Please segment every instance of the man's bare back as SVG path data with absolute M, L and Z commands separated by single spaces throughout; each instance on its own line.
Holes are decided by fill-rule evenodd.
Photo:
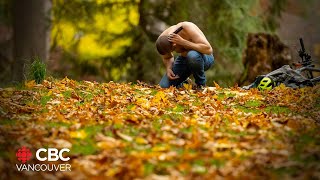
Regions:
M 172 86 L 181 87 L 183 82 L 191 75 L 193 75 L 195 79 L 195 83 L 200 87 L 205 85 L 206 80 L 204 72 L 210 68 L 214 62 L 214 58 L 212 52 L 212 48 L 210 44 L 203 33 L 194 23 L 188 22 L 181 22 L 177 24 L 172 26 L 171 26 L 163 32 L 161 34 L 158 38 L 156 42 L 156 47 L 158 52 L 161 56 L 166 68 L 166 73 L 163 77 L 159 83 L 161 87 L 168 87 Z M 177 57 L 175 61 L 173 51 L 181 54 Z M 182 29 L 179 33 L 175 31 L 182 27 Z
M 212 48 L 210 44 L 203 33 L 194 23 L 188 22 L 181 22 L 177 24 L 170 27 L 163 32 L 160 36 L 164 36 L 162 35 L 168 36 L 169 41 L 173 43 L 173 51 L 178 52 L 176 53 L 181 53 L 182 56 L 186 56 L 186 53 L 190 50 L 195 50 L 204 54 L 211 54 L 212 52 Z M 174 31 L 178 29 L 179 27 L 183 27 L 183 28 L 178 34 L 174 34 Z

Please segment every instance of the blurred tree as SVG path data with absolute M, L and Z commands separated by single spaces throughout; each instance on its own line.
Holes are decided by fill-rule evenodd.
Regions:
M 3 85 L 8 84 L 11 80 L 11 75 L 12 55 L 12 48 L 13 44 L 12 37 L 12 28 L 10 27 L 11 23 L 11 5 L 10 1 L 6 0 L 0 0 L 0 70 L 1 68 L 0 75 L 0 87 Z
M 72 62 L 77 68 L 72 68 L 77 70 L 76 74 L 90 74 L 103 76 L 104 80 L 113 80 L 118 81 L 122 79 L 126 80 L 127 69 L 130 68 L 128 63 L 131 52 L 136 48 L 131 44 L 139 37 L 137 29 L 139 17 L 137 9 L 137 5 L 139 1 L 128 1 L 124 0 L 112 1 L 107 1 L 95 0 L 87 1 L 77 0 L 69 1 L 53 0 L 54 7 L 53 12 L 54 16 L 53 21 L 52 40 L 52 50 L 61 46 L 68 55 L 68 60 Z M 101 72 L 100 74 L 96 72 Z
M 13 74 L 13 81 L 20 82 L 24 80 L 25 69 L 26 65 L 31 63 L 30 61 L 35 57 L 39 57 L 40 59 L 45 60 L 48 58 L 49 47 L 50 27 L 50 16 L 51 0 L 40 0 L 24 1 L 14 0 L 13 3 L 13 19 L 14 43 L 14 58 L 12 74 Z

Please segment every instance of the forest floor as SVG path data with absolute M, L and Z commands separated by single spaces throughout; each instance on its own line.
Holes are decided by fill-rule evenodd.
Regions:
M 223 88 L 216 84 L 215 87 L 208 87 L 202 91 L 193 91 L 190 87 L 162 89 L 142 83 L 100 83 L 85 81 L 76 81 L 66 78 L 59 80 L 46 80 L 37 86 L 33 81 L 26 82 L 24 86 L 0 89 L 0 179 L 14 179 L 19 177 L 53 179 L 104 179 L 110 177 L 118 179 L 196 179 L 228 178 L 259 179 L 316 179 L 320 177 L 320 86 L 298 89 L 294 90 L 281 85 L 270 91 L 261 92 L 256 89 L 246 90 L 237 87 Z M 70 152 L 62 154 L 64 158 L 69 157 L 70 161 L 38 161 L 35 152 L 40 148 L 69 148 Z M 18 170 L 21 164 L 48 164 L 52 165 L 71 164 L 71 171 L 36 171 Z M 33 154 L 29 157 L 17 153 L 23 146 Z M 25 163 L 18 160 L 18 156 L 27 158 Z M 46 153 L 42 152 L 40 156 L 45 157 Z

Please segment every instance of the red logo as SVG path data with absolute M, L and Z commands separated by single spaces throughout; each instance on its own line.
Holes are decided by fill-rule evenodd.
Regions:
M 16 151 L 16 156 L 20 162 L 21 161 L 22 163 L 26 163 L 26 161 L 30 160 L 30 159 L 32 155 L 31 151 L 29 150 L 31 149 L 29 149 L 24 146 L 22 148 L 18 149 L 17 153 Z

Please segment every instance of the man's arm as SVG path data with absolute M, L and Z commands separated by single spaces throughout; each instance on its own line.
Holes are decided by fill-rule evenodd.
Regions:
M 191 25 L 193 26 L 187 25 L 189 26 L 185 27 L 184 28 L 190 37 L 191 37 L 192 41 L 188 41 L 188 40 L 182 38 L 180 35 L 176 34 L 170 34 L 169 37 L 169 41 L 173 43 L 175 43 L 182 46 L 187 49 L 192 49 L 204 54 L 212 54 L 212 48 L 210 44 L 202 32 L 196 25 Z
M 179 76 L 174 74 L 174 72 L 172 70 L 172 65 L 174 61 L 174 55 L 173 57 L 172 53 L 171 54 L 163 55 L 162 57 L 163 63 L 164 63 L 166 68 L 167 76 L 170 80 L 173 80 L 179 78 Z
M 198 43 L 194 43 L 190 41 L 186 40 L 184 40 L 184 41 L 181 45 L 185 47 L 187 49 L 191 49 L 199 52 L 205 54 L 212 54 L 213 51 L 212 50 L 211 46 L 210 46 L 206 44 Z

